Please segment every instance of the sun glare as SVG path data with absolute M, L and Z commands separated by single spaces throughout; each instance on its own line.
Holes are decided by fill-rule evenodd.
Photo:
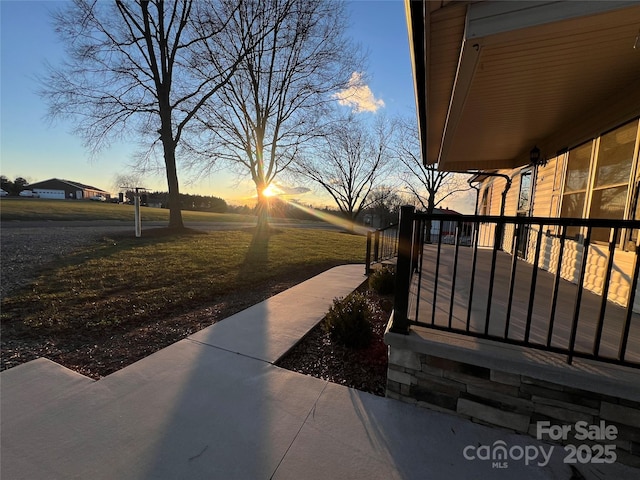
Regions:
M 268 185 L 263 191 L 263 195 L 267 197 L 273 197 L 278 195 L 282 193 L 280 189 L 272 184 Z
M 274 184 L 271 184 L 262 191 L 263 195 L 268 198 L 277 197 L 284 202 L 295 208 L 300 210 L 323 221 L 356 233 L 365 234 L 370 229 L 360 226 L 345 218 L 302 205 L 294 201 L 288 200 L 285 191 Z

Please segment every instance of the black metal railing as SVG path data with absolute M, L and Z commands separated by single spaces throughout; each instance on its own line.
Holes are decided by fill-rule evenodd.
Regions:
M 372 265 L 387 260 L 397 257 L 398 245 L 398 224 L 393 224 L 386 227 L 371 231 L 367 233 L 367 241 L 365 265 L 365 274 L 368 275 L 371 271 Z
M 403 207 L 399 225 L 396 295 L 391 332 L 408 333 L 411 324 L 565 354 L 569 363 L 579 357 L 640 367 L 640 299 L 635 303 L 640 261 L 640 221 L 622 221 L 603 219 L 430 215 L 415 212 L 413 207 Z M 455 223 L 454 242 L 445 241 L 442 228 L 434 237 L 433 221 Z

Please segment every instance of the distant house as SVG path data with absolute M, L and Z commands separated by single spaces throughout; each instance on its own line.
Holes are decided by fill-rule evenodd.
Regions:
M 30 184 L 29 187 L 33 193 L 41 198 L 56 199 L 90 199 L 94 197 L 103 197 L 107 199 L 111 197 L 110 193 L 99 188 L 73 181 L 54 178 L 47 180 Z
M 469 245 L 471 241 L 471 233 L 472 225 L 467 222 L 463 222 L 460 226 L 458 232 L 458 222 L 451 220 L 447 220 L 443 221 L 439 220 L 432 220 L 430 223 L 430 239 L 431 243 L 438 243 L 439 236 L 441 236 L 441 242 L 448 244 L 454 244 L 457 232 L 459 241 L 462 245 Z M 435 215 L 463 215 L 458 212 L 447 208 L 434 208 L 433 213 Z

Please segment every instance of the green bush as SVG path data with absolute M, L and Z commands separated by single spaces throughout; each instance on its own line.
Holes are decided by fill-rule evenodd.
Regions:
M 324 325 L 325 330 L 329 332 L 332 340 L 352 348 L 360 348 L 365 347 L 369 344 L 372 337 L 372 329 L 371 318 L 373 314 L 369 301 L 366 295 L 358 292 L 352 294 L 345 299 L 335 299 L 333 304 L 325 318 Z
M 388 267 L 384 267 L 376 271 L 369 276 L 369 287 L 379 294 L 384 295 L 393 293 L 395 289 L 395 273 L 394 269 Z

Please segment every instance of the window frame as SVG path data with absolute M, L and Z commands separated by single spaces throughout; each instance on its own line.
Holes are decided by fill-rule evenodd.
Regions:
M 520 170 L 519 175 L 519 187 L 517 199 L 516 210 L 516 216 L 531 216 L 533 204 L 534 194 L 535 179 L 534 170 L 532 167 L 527 167 Z M 522 191 L 523 183 L 522 181 L 524 177 L 529 177 L 529 184 L 528 189 L 529 189 L 526 209 L 521 207 L 520 202 L 522 198 Z
M 585 197 L 580 218 L 590 218 L 594 192 L 626 186 L 627 190 L 622 220 L 630 219 L 634 216 L 640 216 L 640 202 L 638 198 L 640 194 L 640 169 L 638 165 L 639 161 L 640 139 L 640 118 L 635 118 L 616 127 L 587 142 L 581 144 L 571 149 L 567 152 L 563 163 L 560 198 L 558 209 L 558 218 L 571 218 L 562 216 L 565 199 L 568 195 L 584 193 Z M 606 135 L 624 127 L 635 122 L 636 130 L 636 135 L 628 181 L 627 183 L 612 184 L 601 187 L 595 187 L 596 176 L 601 138 Z M 566 191 L 566 184 L 571 152 L 591 142 L 591 156 L 590 156 L 586 189 Z M 623 230 L 616 241 L 618 249 L 627 247 L 630 240 L 635 244 L 632 233 Z M 576 236 L 584 237 L 586 233 L 586 227 L 580 227 Z M 601 244 L 606 244 L 607 242 L 592 239 L 592 243 Z M 567 238 L 571 237 L 567 233 Z

